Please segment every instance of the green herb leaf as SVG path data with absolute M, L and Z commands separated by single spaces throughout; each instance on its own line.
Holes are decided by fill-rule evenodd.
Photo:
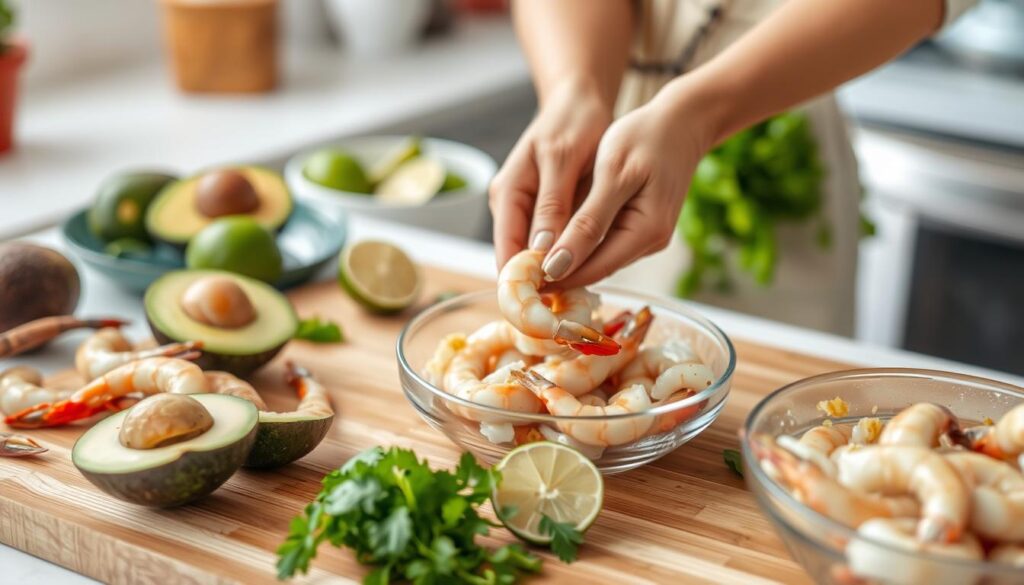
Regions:
M 744 477 L 743 470 L 742 458 L 739 451 L 732 449 L 725 449 L 723 452 L 723 458 L 726 465 L 730 469 L 740 477 Z
M 584 542 L 583 534 L 571 524 L 558 522 L 552 519 L 548 515 L 543 514 L 539 526 L 541 533 L 552 537 L 550 548 L 563 562 L 570 563 L 576 560 L 579 546 Z
M 299 326 L 294 336 L 295 339 L 305 340 L 317 343 L 341 343 L 344 339 L 340 326 L 332 321 L 322 320 L 318 317 L 314 317 L 310 319 L 304 319 L 300 321 Z

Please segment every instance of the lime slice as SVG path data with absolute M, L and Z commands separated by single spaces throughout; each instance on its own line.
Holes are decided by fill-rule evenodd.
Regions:
M 448 172 L 441 188 L 441 192 L 457 191 L 466 187 L 467 181 L 462 176 L 452 172 Z
M 401 249 L 389 243 L 377 241 L 362 241 L 345 247 L 340 254 L 338 278 L 340 285 L 359 303 L 371 312 L 386 314 L 396 313 L 410 306 L 415 300 L 420 290 L 421 280 L 418 268 Z
M 427 157 L 417 157 L 402 164 L 386 179 L 375 188 L 375 194 L 381 201 L 394 204 L 409 205 L 416 205 L 425 203 L 438 193 L 443 185 L 447 174 L 442 164 L 435 159 Z
M 557 443 L 541 441 L 526 444 L 511 450 L 496 467 L 502 474 L 502 481 L 492 496 L 492 502 L 502 523 L 518 537 L 533 544 L 547 544 L 552 540 L 549 535 L 541 532 L 539 527 L 542 516 L 546 515 L 555 521 L 574 525 L 581 533 L 590 527 L 602 509 L 603 493 L 603 479 L 592 461 L 574 449 Z M 516 512 L 508 518 L 502 517 L 501 511 L 507 506 L 513 506 Z
M 390 176 L 404 163 L 421 155 L 422 151 L 419 137 L 411 137 L 401 142 L 382 157 L 370 168 L 368 175 L 370 182 L 375 185 L 380 183 Z

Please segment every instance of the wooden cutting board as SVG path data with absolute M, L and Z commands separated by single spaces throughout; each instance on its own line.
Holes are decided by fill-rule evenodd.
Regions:
M 51 450 L 40 458 L 0 459 L 0 541 L 96 579 L 116 583 L 274 583 L 275 550 L 285 536 L 290 519 L 317 493 L 322 476 L 368 446 L 393 444 L 412 448 L 438 466 L 452 466 L 460 453 L 442 434 L 429 428 L 406 402 L 399 385 L 393 345 L 405 318 L 369 316 L 329 282 L 308 286 L 289 294 L 301 316 L 319 315 L 343 323 L 348 342 L 328 347 L 293 341 L 283 353 L 310 368 L 331 389 L 338 416 L 329 437 L 305 459 L 277 471 L 240 471 L 210 497 L 194 505 L 168 510 L 145 509 L 113 499 L 92 486 L 70 463 L 70 450 L 82 428 L 63 428 L 30 432 Z M 845 368 L 841 364 L 742 341 L 743 331 L 726 331 L 735 341 L 739 359 L 730 398 L 720 418 L 695 440 L 651 465 L 607 479 L 604 511 L 588 533 L 578 562 L 566 566 L 547 553 L 544 573 L 530 583 L 810 583 L 810 579 L 790 557 L 741 480 L 723 464 L 722 449 L 738 447 L 737 432 L 751 408 L 766 394 L 786 383 L 814 374 Z M 342 583 L 359 582 L 364 572 L 349 552 L 322 545 L 310 575 L 295 582 Z M 282 381 L 281 358 L 260 372 L 253 381 L 273 410 L 293 409 L 295 400 Z M 438 292 L 479 290 L 494 285 L 484 280 L 427 268 L 424 299 L 433 299 Z M 73 387 L 78 381 L 70 371 L 48 380 L 57 387 Z M 494 543 L 514 540 L 507 532 L 496 530 L 490 539 Z

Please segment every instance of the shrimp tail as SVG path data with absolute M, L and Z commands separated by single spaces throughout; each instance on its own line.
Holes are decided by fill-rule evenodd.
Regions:
M 39 428 L 61 426 L 75 421 L 89 418 L 108 409 L 105 403 L 96 407 L 92 407 L 82 402 L 69 400 L 64 400 L 54 404 L 44 403 L 33 406 L 7 417 L 5 421 L 7 425 L 13 428 Z
M 609 356 L 617 354 L 621 348 L 618 343 L 595 329 L 576 322 L 562 320 L 558 324 L 554 337 L 555 342 L 566 345 L 579 352 L 586 355 Z
M 312 373 L 306 368 L 291 361 L 287 361 L 286 366 L 285 381 L 295 389 L 300 399 L 304 398 L 306 393 L 306 387 L 305 380 L 314 378 Z
M 613 337 L 626 326 L 626 324 L 634 318 L 634 314 L 630 311 L 623 311 L 608 321 L 604 323 L 603 330 L 603 334 L 609 337 Z
M 20 457 L 38 455 L 47 452 L 48 449 L 29 437 L 17 434 L 4 432 L 0 432 L 0 457 Z
M 129 325 L 130 321 L 118 318 L 96 318 L 82 320 L 82 326 L 88 328 L 96 329 L 111 328 L 120 328 Z
M 510 371 L 510 376 L 519 384 L 525 388 L 538 395 L 545 389 L 554 386 L 554 383 L 535 371 L 519 369 Z

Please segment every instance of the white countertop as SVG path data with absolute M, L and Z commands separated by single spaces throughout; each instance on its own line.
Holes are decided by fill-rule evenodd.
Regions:
M 1024 386 L 1024 379 L 1005 374 L 903 351 L 867 345 L 844 338 L 785 325 L 699 304 L 698 309 L 714 321 L 731 337 L 752 340 L 810 354 L 861 365 L 914 367 L 953 370 L 1002 380 Z M 407 250 L 415 260 L 483 277 L 493 277 L 495 273 L 493 248 L 486 244 L 369 219 L 352 222 L 350 237 L 354 240 L 373 238 L 391 241 Z M 93 272 L 80 269 L 83 280 L 83 297 L 77 313 L 84 315 L 119 315 L 133 320 L 129 332 L 133 338 L 148 335 L 138 295 L 120 289 Z M 0 565 L 11 582 L 63 584 L 76 585 L 93 581 L 0 544 Z M 72 361 L 75 347 L 86 333 L 77 332 L 66 335 L 48 347 L 43 354 L 6 361 L 32 364 L 47 373 L 65 368 Z M 56 229 L 49 229 L 26 238 L 59 249 L 65 249 Z
M 363 132 L 484 97 L 524 83 L 529 75 L 506 17 L 477 17 L 457 22 L 451 35 L 430 39 L 410 52 L 384 59 L 355 59 L 335 47 L 291 48 L 285 53 L 282 88 L 272 94 L 257 96 L 219 96 L 185 95 L 174 89 L 164 62 L 116 70 L 30 89 L 19 104 L 18 149 L 0 160 L 0 240 L 51 226 L 73 210 L 88 204 L 102 178 L 119 170 L 136 167 L 162 168 L 189 174 L 201 168 L 224 163 L 267 160 L 338 136 Z

